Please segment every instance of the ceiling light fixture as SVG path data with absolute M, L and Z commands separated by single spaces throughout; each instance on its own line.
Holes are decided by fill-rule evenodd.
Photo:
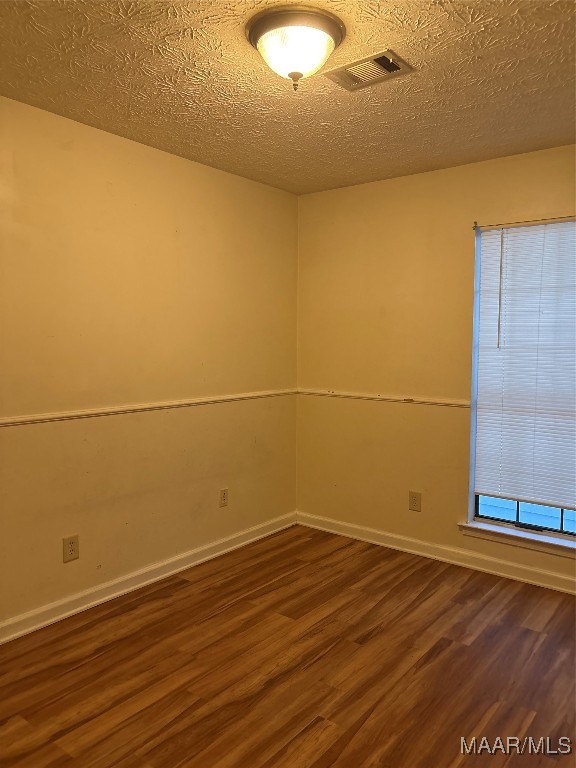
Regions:
M 280 76 L 291 80 L 296 91 L 300 79 L 308 77 L 318 71 L 324 64 L 333 51 L 342 41 L 345 35 L 345 25 L 335 16 L 327 11 L 310 8 L 306 6 L 291 6 L 268 9 L 258 14 L 249 20 L 246 29 L 248 40 L 259 52 L 270 68 Z

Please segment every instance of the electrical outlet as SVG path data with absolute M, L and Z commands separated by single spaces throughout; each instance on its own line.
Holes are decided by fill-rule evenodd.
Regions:
M 73 536 L 62 539 L 63 545 L 63 563 L 66 563 L 75 560 L 79 558 L 79 538 L 78 534 Z
M 229 492 L 227 488 L 226 489 L 222 489 L 220 490 L 219 499 L 219 505 L 220 507 L 224 507 L 228 506 L 229 498 Z
M 409 491 L 409 510 L 416 512 L 421 512 L 421 507 L 422 501 L 420 492 L 413 491 Z

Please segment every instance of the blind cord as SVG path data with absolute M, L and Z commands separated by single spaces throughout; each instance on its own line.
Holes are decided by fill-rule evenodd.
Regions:
M 500 254 L 499 277 L 498 311 L 497 326 L 497 348 L 500 349 L 501 333 L 501 318 L 502 296 L 503 268 L 503 246 L 504 230 L 502 229 L 500 233 Z

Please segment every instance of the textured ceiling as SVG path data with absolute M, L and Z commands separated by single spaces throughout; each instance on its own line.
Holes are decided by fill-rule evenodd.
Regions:
M 574 142 L 574 1 L 563 0 L 314 0 L 314 6 L 326 8 L 342 18 L 349 34 L 325 67 L 335 68 L 390 48 L 412 65 L 416 72 L 366 90 L 348 93 L 320 74 L 302 82 L 298 93 L 270 71 L 244 37 L 244 22 L 262 8 L 285 4 L 284 0 L 199 0 L 193 1 L 129 0 L 0 0 L 0 94 L 166 151 L 298 193 L 349 185 Z

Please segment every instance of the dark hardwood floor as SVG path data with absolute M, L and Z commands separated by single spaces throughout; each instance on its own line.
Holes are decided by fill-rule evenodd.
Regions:
M 539 737 L 574 737 L 575 681 L 574 643 L 575 603 L 568 595 L 301 527 L 294 527 L 0 647 L 0 765 L 4 768 L 313 768 L 536 768 L 559 768 L 576 764 L 572 756 L 461 754 L 461 737 Z

